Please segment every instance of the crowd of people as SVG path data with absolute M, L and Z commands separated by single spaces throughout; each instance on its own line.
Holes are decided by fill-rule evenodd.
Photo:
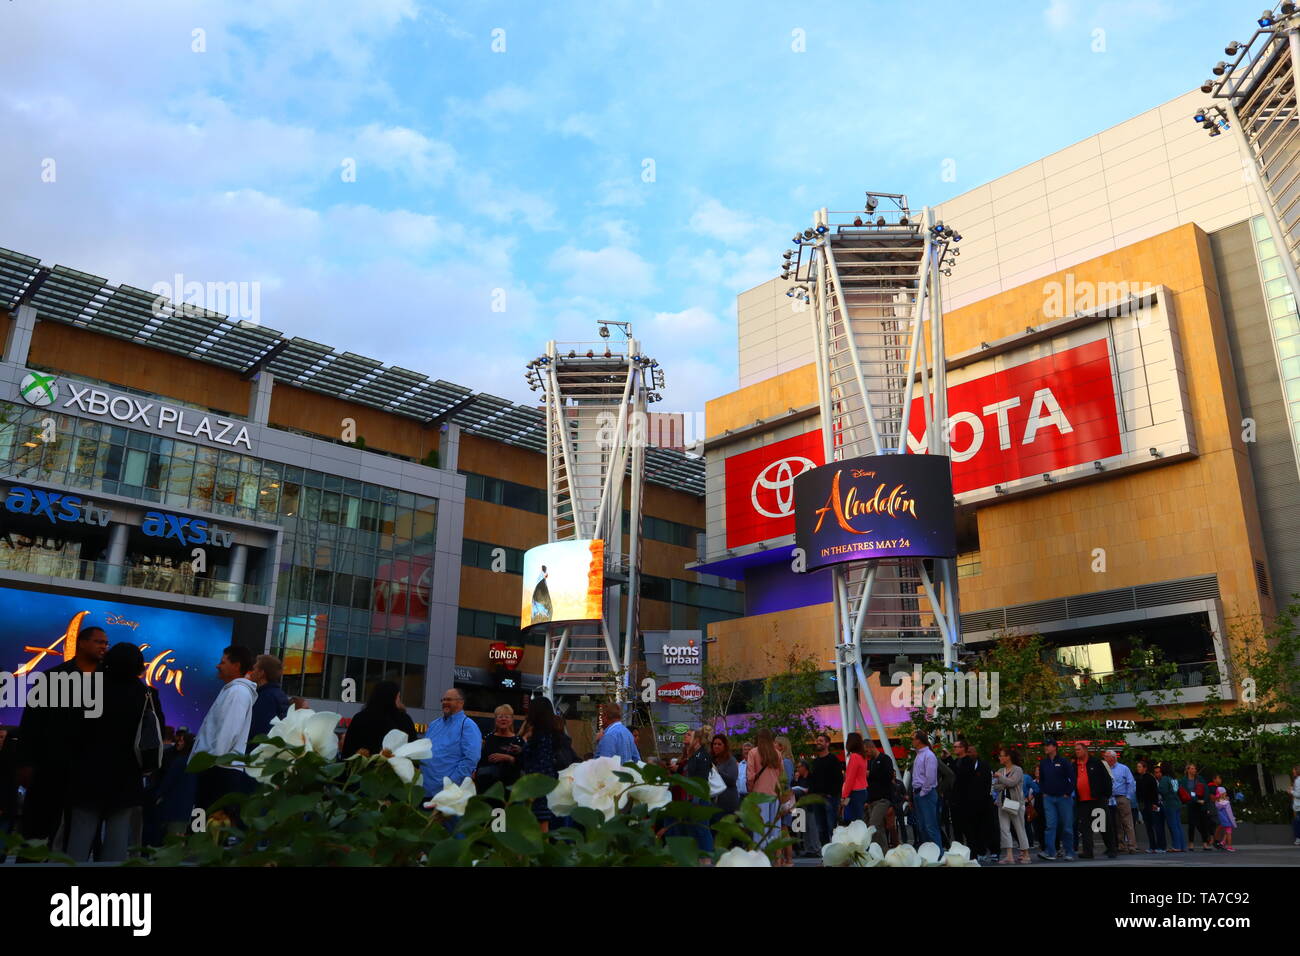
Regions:
M 727 735 L 706 726 L 686 735 L 681 754 L 647 761 L 707 783 L 707 799 L 675 787 L 674 798 L 710 807 L 713 813 L 663 822 L 662 835 L 694 837 L 703 860 L 714 851 L 711 821 L 738 810 L 747 792 L 773 796 L 759 806 L 761 847 L 784 835 L 794 839 L 777 853 L 777 865 L 793 865 L 794 855 L 819 856 L 836 827 L 860 820 L 868 824 L 882 853 L 904 842 L 966 845 L 980 862 L 1031 863 L 1033 847 L 1044 861 L 1094 859 L 1098 835 L 1106 857 L 1139 852 L 1138 826 L 1146 832 L 1145 853 L 1233 852 L 1234 798 L 1219 775 L 1139 758 L 1130 769 L 1112 749 L 1096 755 L 1081 741 L 1067 755 L 1048 739 L 1041 759 L 1028 768 L 1015 748 L 1001 748 L 989 758 L 970 740 L 958 739 L 946 750 L 919 733 L 912 738 L 913 760 L 900 775 L 901 747 L 885 752 L 858 733 L 849 733 L 841 756 L 826 733 L 815 736 L 808 754 L 797 756 L 788 738 L 763 728 L 735 748 Z M 139 647 L 126 641 L 111 647 L 102 628 L 81 631 L 74 658 L 54 670 L 103 674 L 103 714 L 93 719 L 77 708 L 26 708 L 16 735 L 0 727 L 0 831 L 13 829 L 77 860 L 123 861 L 134 846 L 159 845 L 228 793 L 250 793 L 256 785 L 238 764 L 188 773 L 193 754 L 242 755 L 293 707 L 308 706 L 281 689 L 282 663 L 237 645 L 225 648 L 215 668 L 223 686 L 196 733 L 167 725 L 158 694 L 143 681 L 145 663 Z M 540 694 L 529 699 L 521 722 L 508 704 L 496 708 L 488 734 L 466 712 L 463 692 L 451 687 L 426 733 L 431 753 L 421 766 L 425 796 L 472 778 L 479 794 L 510 787 L 524 774 L 557 775 L 580 760 L 604 756 L 639 764 L 641 751 L 617 703 L 600 704 L 600 727 L 591 751 L 580 757 L 551 701 Z M 418 732 L 395 682 L 379 681 L 341 736 L 340 756 L 380 752 L 385 734 L 398 729 L 414 740 Z M 1300 766 L 1292 768 L 1293 836 L 1300 847 Z M 531 805 L 543 831 L 558 823 L 543 797 Z M 803 809 L 796 804 L 805 795 L 820 797 Z

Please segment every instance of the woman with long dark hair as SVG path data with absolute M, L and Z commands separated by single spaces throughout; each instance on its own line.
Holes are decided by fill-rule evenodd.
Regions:
M 712 762 L 726 788 L 712 800 L 721 813 L 734 813 L 739 809 L 740 799 L 738 790 L 739 766 L 731 752 L 728 739 L 725 734 L 715 733 L 712 738 L 710 744 Z
M 347 759 L 363 749 L 372 755 L 380 753 L 385 735 L 396 728 L 407 734 L 409 739 L 415 739 L 416 731 L 414 722 L 405 709 L 398 684 L 392 681 L 382 680 L 375 685 L 370 694 L 365 707 L 352 718 L 342 744 L 340 757 Z
M 758 805 L 764 826 L 764 832 L 756 835 L 760 842 L 760 848 L 764 848 L 776 835 L 774 826 L 779 808 L 778 800 L 782 769 L 782 763 L 776 747 L 773 733 L 767 729 L 760 729 L 756 736 L 756 744 L 747 758 L 747 792 L 771 795 L 775 799 Z
M 550 700 L 539 693 L 530 700 L 526 721 L 522 733 L 524 744 L 519 762 L 523 774 L 542 774 L 558 779 L 556 752 L 561 742 L 556 731 L 555 711 Z M 539 822 L 542 832 L 547 832 L 551 823 L 556 819 L 544 796 L 533 801 L 532 810 Z
M 868 796 L 867 781 L 867 761 L 864 742 L 861 733 L 851 732 L 846 739 L 845 747 L 847 762 L 841 798 L 843 818 L 847 824 L 863 818 Z

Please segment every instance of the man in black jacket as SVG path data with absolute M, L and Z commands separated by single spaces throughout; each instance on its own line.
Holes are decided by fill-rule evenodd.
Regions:
M 987 855 L 987 827 L 981 813 L 991 785 L 991 774 L 965 740 L 960 739 L 954 743 L 953 753 L 956 758 L 954 783 L 952 797 L 953 840 L 967 845 L 975 857 L 981 858 Z M 981 792 L 985 796 L 981 803 Z
M 967 742 L 967 755 L 976 763 L 969 804 L 972 816 L 972 825 L 980 834 L 982 843 L 991 862 L 997 858 L 1000 839 L 1000 830 L 997 819 L 997 809 L 992 797 L 992 766 L 981 758 L 974 742 Z
M 1113 859 L 1117 857 L 1115 823 L 1112 808 L 1108 806 L 1112 791 L 1112 781 L 1109 771 L 1100 759 L 1090 755 L 1086 742 L 1080 741 L 1075 743 L 1076 787 L 1076 829 L 1079 840 L 1080 858 L 1094 859 L 1094 845 L 1093 834 L 1100 826 L 1107 858 Z
M 268 734 L 273 719 L 285 719 L 291 703 L 281 686 L 283 663 L 272 655 L 263 654 L 258 656 L 249 677 L 257 686 L 257 696 L 253 706 L 249 737 L 249 744 L 257 737 Z
M 810 794 L 821 796 L 825 802 L 817 808 L 821 829 L 825 842 L 829 842 L 839 818 L 839 809 L 844 777 L 844 766 L 840 759 L 830 752 L 830 737 L 823 733 L 815 738 L 815 756 L 811 762 L 808 788 Z
M 882 853 L 889 852 L 889 843 L 886 832 L 886 825 L 888 813 L 892 806 L 893 784 L 895 774 L 893 763 L 889 755 L 879 750 L 872 738 L 865 738 L 864 749 L 867 761 L 867 803 L 866 818 L 868 825 L 877 828 L 872 838 L 880 845 Z
M 84 733 L 85 709 L 78 707 L 24 707 L 20 722 L 17 757 L 19 784 L 27 789 L 22 818 L 22 835 L 28 839 L 53 840 L 63 827 L 67 810 L 73 767 Z M 75 637 L 75 651 L 72 659 L 50 669 L 46 673 L 93 673 L 99 670 L 109 645 L 106 632 L 97 626 L 81 629 Z M 65 831 L 60 840 L 67 840 Z

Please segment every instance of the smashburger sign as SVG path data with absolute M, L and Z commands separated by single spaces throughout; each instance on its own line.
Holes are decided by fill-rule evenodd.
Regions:
M 665 702 L 694 702 L 703 698 L 705 692 L 702 686 L 694 682 L 678 681 L 659 685 L 657 695 L 659 700 Z

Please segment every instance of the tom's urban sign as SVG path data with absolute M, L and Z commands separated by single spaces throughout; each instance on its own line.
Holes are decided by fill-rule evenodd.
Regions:
M 949 558 L 957 554 L 951 472 L 947 457 L 904 455 L 867 456 L 835 462 L 800 475 L 795 481 L 796 546 L 804 551 L 807 571 L 843 562 L 894 556 Z
M 60 382 L 55 376 L 30 371 L 19 385 L 19 395 L 29 404 L 71 414 L 77 412 L 126 424 L 137 424 L 149 430 L 165 434 L 204 441 L 217 445 L 252 449 L 249 429 L 245 424 L 194 410 L 160 403 L 140 396 L 112 392 L 85 383 L 69 380 Z

